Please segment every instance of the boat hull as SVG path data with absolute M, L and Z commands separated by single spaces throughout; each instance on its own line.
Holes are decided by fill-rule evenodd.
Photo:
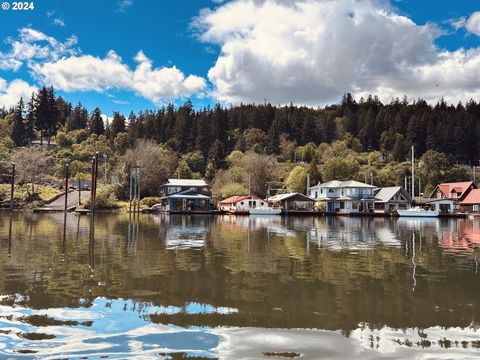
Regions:
M 253 208 L 249 210 L 249 214 L 252 215 L 280 215 L 281 213 L 281 209 L 267 209 Z
M 404 217 L 438 217 L 440 212 L 436 211 L 430 211 L 428 210 L 422 211 L 402 210 L 397 210 L 398 215 Z

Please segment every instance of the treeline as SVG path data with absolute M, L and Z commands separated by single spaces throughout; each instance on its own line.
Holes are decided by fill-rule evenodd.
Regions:
M 312 143 L 316 145 L 333 142 L 351 135 L 358 140 L 364 152 L 377 150 L 389 153 L 393 161 L 404 161 L 412 144 L 415 148 L 419 157 L 429 149 L 449 154 L 461 163 L 472 163 L 480 159 L 480 104 L 472 100 L 465 104 L 449 105 L 443 100 L 433 106 L 420 99 L 409 103 L 406 98 L 394 100 L 388 104 L 382 104 L 377 97 L 371 96 L 356 102 L 350 94 L 345 94 L 340 104 L 315 109 L 302 106 L 275 106 L 271 104 L 253 104 L 224 107 L 217 105 L 196 111 L 190 101 L 176 108 L 173 104 L 155 110 L 147 110 L 125 116 L 117 112 L 109 123 L 104 123 L 99 107 L 89 113 L 80 103 L 74 106 L 60 97 L 56 97 L 54 89 L 43 87 L 25 105 L 21 99 L 14 109 L 0 111 L 0 118 L 9 116 L 12 124 L 10 135 L 16 146 L 28 145 L 35 137 L 48 141 L 60 130 L 67 133 L 74 130 L 87 129 L 90 134 L 104 135 L 113 143 L 119 135 L 124 143 L 132 145 L 139 139 L 151 139 L 158 143 L 162 143 L 180 154 L 200 151 L 214 168 L 220 168 L 226 156 L 234 150 L 250 150 L 270 154 L 281 155 L 285 147 L 292 143 L 296 147 Z

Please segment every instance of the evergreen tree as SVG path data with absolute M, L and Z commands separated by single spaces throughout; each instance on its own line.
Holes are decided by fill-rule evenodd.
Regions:
M 25 132 L 25 128 L 23 116 L 24 108 L 24 103 L 21 97 L 14 112 L 14 117 L 12 127 L 11 137 L 16 146 L 19 147 L 24 146 L 26 141 Z
M 118 112 L 114 112 L 114 114 L 111 125 L 110 126 L 111 134 L 110 134 L 112 138 L 115 138 L 117 134 L 122 133 L 126 131 L 126 121 L 125 117 Z
M 89 126 L 89 130 L 91 134 L 94 134 L 101 135 L 105 133 L 105 127 L 104 122 L 101 116 L 101 111 L 98 107 L 93 110 L 93 111 L 90 118 Z

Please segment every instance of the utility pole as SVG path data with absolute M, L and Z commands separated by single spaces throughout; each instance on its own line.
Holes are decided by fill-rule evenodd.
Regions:
M 10 210 L 13 211 L 14 207 L 14 195 L 15 177 L 15 164 L 13 161 L 12 165 L 11 182 L 10 206 Z
M 78 180 L 78 200 L 80 206 L 81 204 L 81 178 L 79 175 Z
M 67 163 L 65 166 L 65 198 L 64 211 L 67 212 L 68 206 L 68 197 L 69 179 L 69 166 Z

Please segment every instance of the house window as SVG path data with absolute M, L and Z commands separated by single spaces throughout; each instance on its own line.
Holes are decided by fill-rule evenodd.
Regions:
M 340 202 L 340 209 L 345 209 L 345 203 L 344 202 Z
M 263 206 L 264 206 L 264 202 L 261 202 L 260 205 Z
M 323 194 L 323 189 L 320 189 L 320 193 Z
M 457 192 L 453 192 L 452 194 L 452 198 L 456 199 L 458 197 L 458 193 Z
M 243 205 L 244 205 L 244 204 L 243 200 L 240 204 Z
M 318 196 L 318 192 L 316 190 L 315 192 L 315 198 L 319 197 Z
M 474 212 L 478 212 L 479 210 L 479 205 L 474 205 L 473 204 L 472 209 Z
M 334 190 L 332 189 L 328 189 L 328 193 L 334 193 Z

